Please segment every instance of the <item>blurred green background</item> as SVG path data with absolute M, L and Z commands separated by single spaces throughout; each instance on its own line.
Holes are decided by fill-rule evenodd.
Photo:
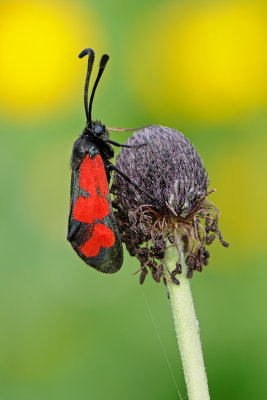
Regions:
M 218 190 L 210 198 L 221 210 L 220 224 L 224 237 L 231 245 L 228 250 L 216 243 L 211 248 L 211 262 L 203 274 L 195 274 L 191 284 L 200 326 L 211 397 L 218 400 L 267 398 L 266 299 L 266 219 L 265 208 L 267 200 L 266 138 L 266 3 L 262 1 L 239 1 L 101 0 L 57 1 L 0 0 L 0 78 L 1 156 L 1 263 L 0 360 L 1 400 L 44 399 L 177 399 L 178 395 L 159 340 L 159 335 L 183 399 L 186 394 L 169 304 L 164 287 L 147 278 L 143 288 L 138 283 L 138 277 L 130 275 L 139 267 L 137 261 L 126 254 L 122 271 L 112 276 L 106 276 L 86 266 L 77 256 L 66 241 L 70 178 L 69 160 L 73 142 L 84 127 L 83 90 L 87 62 L 78 58 L 78 53 L 85 47 L 95 48 L 97 61 L 105 51 L 111 58 L 95 98 L 93 117 L 100 118 L 107 126 L 130 127 L 153 123 L 173 127 L 184 133 L 198 149 L 210 176 L 210 185 Z M 127 134 L 113 133 L 112 139 L 123 142 L 127 139 Z

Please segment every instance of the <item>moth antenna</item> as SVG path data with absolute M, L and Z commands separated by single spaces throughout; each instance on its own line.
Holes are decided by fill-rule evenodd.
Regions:
M 88 55 L 88 64 L 86 76 L 84 91 L 84 104 L 87 121 L 91 126 L 91 119 L 88 106 L 88 91 L 90 78 L 94 62 L 95 55 L 94 51 L 90 48 L 86 48 L 79 54 L 79 58 L 83 58 L 86 55 Z
M 99 71 L 95 82 L 91 93 L 89 108 L 89 116 L 90 124 L 92 120 L 92 115 L 91 117 L 92 111 L 92 106 L 95 93 L 97 87 L 100 79 L 102 75 L 107 63 L 109 59 L 109 57 L 107 54 L 103 54 L 105 55 L 102 55 L 99 66 Z

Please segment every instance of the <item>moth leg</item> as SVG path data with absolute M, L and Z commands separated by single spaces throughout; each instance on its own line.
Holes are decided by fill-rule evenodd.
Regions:
M 141 147 L 146 145 L 149 143 L 144 143 L 136 145 L 126 145 L 118 143 L 110 139 L 104 139 L 106 138 L 102 139 L 107 143 L 111 144 L 118 147 L 135 148 Z
M 144 193 L 148 196 L 153 200 L 156 200 L 154 196 L 153 196 L 145 190 L 143 189 L 133 181 L 126 175 L 116 167 L 115 166 L 111 164 L 110 167 L 110 169 L 114 170 L 116 172 L 120 175 L 129 183 L 135 187 L 135 188 Z

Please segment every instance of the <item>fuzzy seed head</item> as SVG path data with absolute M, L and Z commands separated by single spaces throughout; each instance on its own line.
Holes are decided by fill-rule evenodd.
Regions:
M 146 142 L 145 146 L 133 148 L 123 148 L 120 153 L 116 161 L 116 167 L 123 171 L 126 175 L 145 191 L 149 193 L 151 197 L 143 192 L 139 191 L 133 186 L 128 184 L 123 177 L 116 174 L 113 182 L 121 189 L 118 192 L 118 198 L 123 205 L 128 209 L 134 209 L 145 204 L 153 205 L 161 214 L 168 215 L 185 215 L 191 212 L 195 207 L 200 198 L 207 194 L 208 182 L 208 178 L 207 173 L 197 152 L 191 143 L 179 132 L 174 129 L 161 126 L 151 126 L 136 132 L 127 140 L 126 144 L 132 146 L 140 145 Z
M 178 276 L 182 273 L 181 259 L 177 259 L 176 268 L 172 271 L 164 272 L 164 262 L 167 245 L 177 246 L 175 239 L 178 234 L 182 243 L 187 267 L 186 276 L 192 278 L 194 271 L 201 272 L 208 263 L 210 255 L 205 246 L 210 245 L 217 236 L 223 246 L 228 247 L 228 243 L 223 240 L 222 235 L 218 227 L 219 211 L 206 197 L 215 190 L 208 191 L 208 177 L 199 155 L 190 142 L 179 132 L 170 128 L 152 125 L 134 133 L 127 141 L 126 145 L 135 147 L 122 149 L 116 161 L 116 167 L 131 180 L 131 182 L 115 172 L 111 192 L 114 196 L 113 204 L 115 217 L 122 240 L 125 244 L 131 256 L 136 256 L 141 263 L 140 274 L 140 283 L 143 284 L 149 269 L 155 282 L 159 283 L 162 277 L 165 284 L 167 278 L 179 286 Z

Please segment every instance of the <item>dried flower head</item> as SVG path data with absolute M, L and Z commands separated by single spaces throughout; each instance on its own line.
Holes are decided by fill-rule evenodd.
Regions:
M 182 242 L 187 264 L 187 277 L 192 278 L 194 269 L 201 272 L 204 265 L 208 264 L 209 253 L 205 246 L 211 244 L 216 235 L 224 246 L 229 247 L 223 239 L 218 226 L 219 210 L 206 198 L 213 190 L 208 192 L 208 177 L 199 155 L 190 142 L 180 132 L 166 127 L 152 125 L 134 133 L 125 144 L 134 146 L 146 143 L 143 147 L 123 148 L 116 160 L 116 166 L 143 190 L 138 190 L 119 175 L 115 173 L 111 191 L 114 195 L 113 206 L 115 210 L 115 215 L 122 240 L 132 256 L 137 256 L 141 264 L 140 283 L 143 283 L 149 268 L 155 281 L 160 282 L 162 276 L 166 282 L 162 261 L 165 256 L 167 242 L 174 243 L 174 231 L 178 232 Z M 169 270 L 169 277 L 174 283 L 179 284 L 178 276 L 181 272 L 181 265 L 178 259 L 174 272 Z

